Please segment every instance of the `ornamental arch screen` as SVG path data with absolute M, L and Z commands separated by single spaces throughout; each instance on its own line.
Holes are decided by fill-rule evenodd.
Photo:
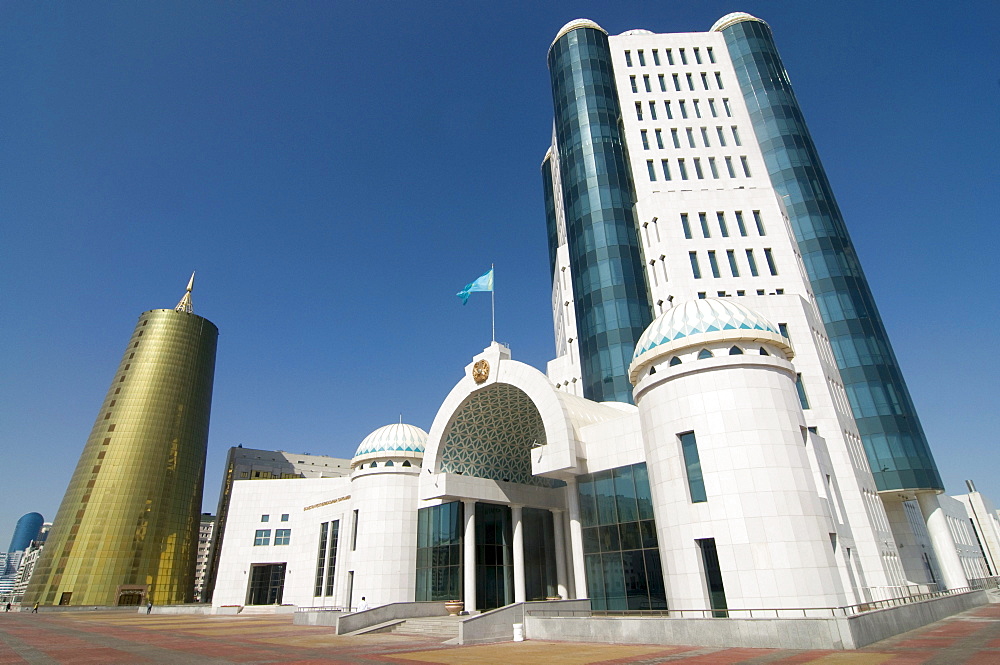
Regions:
M 540 413 L 528 395 L 515 386 L 498 383 L 485 388 L 471 395 L 457 410 L 442 439 L 440 470 L 444 472 L 545 487 L 554 487 L 557 483 L 549 479 L 532 476 L 530 452 L 532 448 L 546 443 L 545 429 Z

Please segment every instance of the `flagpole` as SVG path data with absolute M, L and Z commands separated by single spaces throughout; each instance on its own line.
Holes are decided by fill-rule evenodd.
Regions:
M 491 291 L 491 328 L 492 342 L 495 343 L 495 279 L 494 264 L 491 263 L 491 272 L 493 273 L 494 281 L 494 287 Z

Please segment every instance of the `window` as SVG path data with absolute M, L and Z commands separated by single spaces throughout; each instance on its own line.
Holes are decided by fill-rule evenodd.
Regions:
M 271 531 L 268 529 L 259 529 L 261 530 L 256 530 L 255 535 L 254 546 L 268 546 L 270 543 L 270 539 Z
M 685 239 L 691 239 L 692 235 L 689 223 L 689 218 L 687 213 L 681 213 L 680 216 Z
M 704 147 L 710 147 L 710 144 L 708 135 L 707 128 L 703 127 L 700 130 L 703 142 Z
M 269 515 L 265 514 L 266 515 L 262 515 L 260 520 L 262 523 L 265 522 L 269 522 Z
M 704 177 L 700 158 L 694 158 L 693 160 L 697 178 L 702 180 Z
M 656 374 L 656 368 L 655 366 L 651 366 L 649 371 L 648 373 L 649 375 L 653 375 Z
M 746 156 L 741 156 L 740 158 L 743 171 L 746 177 L 751 177 L 751 174 L 747 158 Z
M 765 356 L 770 356 L 770 355 L 763 346 L 760 349 L 760 355 Z
M 680 172 L 682 180 L 688 180 L 688 175 L 685 163 L 685 160 L 682 158 L 677 160 L 678 164 L 678 168 Z
M 630 51 L 626 50 L 625 53 L 625 58 L 627 67 L 632 67 L 633 65 Z
M 682 65 L 688 65 L 687 61 L 686 52 L 684 48 L 680 48 L 679 53 Z
M 778 275 L 771 248 L 765 248 L 764 252 L 769 271 L 772 276 Z
M 730 104 L 729 103 L 729 98 L 725 98 L 721 101 L 723 101 L 724 109 L 727 117 L 732 117 Z
M 724 89 L 724 88 L 720 72 L 715 72 L 715 77 L 717 85 L 720 90 Z
M 727 225 L 724 212 L 719 211 L 717 214 L 717 219 L 722 237 L 729 237 L 728 225 Z
M 706 349 L 702 349 L 698 355 L 698 360 L 702 360 L 714 357 L 714 354 L 710 350 Z
M 274 545 L 278 546 L 281 545 L 289 545 L 290 541 L 290 537 L 291 529 L 276 529 L 275 532 Z
M 707 220 L 707 214 L 702 212 L 703 213 L 699 213 L 699 220 L 704 239 L 705 238 L 711 238 L 709 227 Z
M 661 159 L 661 165 L 663 173 L 664 180 L 668 181 L 672 179 L 669 168 L 668 159 Z
M 714 99 L 708 99 L 708 103 L 710 111 L 712 117 L 718 117 L 717 110 Z
M 645 66 L 645 62 L 644 51 L 642 50 L 638 50 L 637 52 L 639 64 L 641 66 Z
M 721 276 L 716 256 L 716 252 L 713 250 L 709 250 L 708 254 L 711 270 L 714 278 L 718 278 Z
M 672 111 L 671 106 L 671 102 L 665 99 L 664 104 L 665 111 L 668 119 L 673 119 Z
M 723 127 L 719 126 L 717 128 L 717 134 L 721 146 L 724 147 L 727 145 L 723 131 Z
M 730 178 L 734 178 L 736 177 L 734 169 L 732 163 L 732 158 L 728 156 L 724 158 L 727 168 L 728 173 Z
M 649 105 L 650 115 L 652 120 L 656 120 L 657 119 L 655 106 L 655 102 L 651 101 L 650 100 Z
M 635 108 L 636 112 L 637 120 L 642 121 L 643 119 L 643 108 L 641 102 L 635 102 Z
M 661 92 L 666 92 L 667 88 L 666 90 L 665 75 L 663 74 L 659 74 L 658 76 L 658 80 Z
M 691 128 L 686 128 L 686 133 L 688 144 L 690 148 L 695 148 L 696 146 L 694 138 L 693 129 Z
M 719 179 L 719 172 L 716 163 L 715 157 L 709 157 L 708 160 L 713 179 Z
M 643 75 L 644 88 L 647 93 L 652 91 L 649 75 Z
M 757 276 L 759 275 L 757 266 L 752 249 L 747 249 L 746 253 L 752 276 Z M 763 295 L 763 293 L 759 292 L 758 295 Z
M 686 77 L 687 84 L 690 91 L 694 91 L 695 87 L 693 77 L 693 75 L 689 73 L 685 75 Z
M 695 47 L 693 50 L 695 56 L 696 64 L 702 64 L 702 61 L 699 48 Z
M 666 49 L 667 60 L 669 65 L 672 66 L 675 64 L 673 58 L 672 49 Z
M 679 105 L 681 113 L 683 119 L 688 119 L 688 113 L 686 104 L 686 100 L 680 100 Z
M 240 475 L 241 480 L 242 479 L 246 479 L 249 478 L 249 472 L 247 471 L 242 471 Z
M 729 349 L 729 355 L 742 355 L 744 354 L 743 350 L 739 347 L 735 345 Z
M 713 64 L 717 62 L 716 61 L 712 47 L 707 47 L 707 54 L 709 58 L 709 62 Z
M 320 524 L 320 533 L 318 549 L 315 581 L 314 590 L 314 597 L 323 596 L 325 569 L 326 555 L 329 527 L 329 522 L 324 522 Z
M 683 458 L 685 463 L 691 503 L 707 502 L 707 498 L 695 435 L 693 431 L 684 433 L 679 435 Z M 712 353 L 703 349 L 699 356 L 700 360 L 706 352 L 710 358 Z
M 701 279 L 701 273 L 696 251 L 689 252 L 689 257 L 694 279 Z
M 663 149 L 664 145 L 662 137 L 662 133 L 661 129 L 655 129 L 655 135 L 658 149 Z
M 710 90 L 707 75 L 707 73 L 702 72 L 701 75 L 701 79 L 704 91 L 705 90 Z
M 653 49 L 652 52 L 653 61 L 655 66 L 660 66 L 661 62 L 660 63 L 659 53 L 657 49 Z
M 705 581 L 710 603 L 714 618 L 724 618 L 728 617 L 726 596 L 714 537 L 706 539 L 696 539 L 701 555 Z
M 280 521 L 283 522 L 288 522 L 289 520 L 289 514 L 281 514 Z
M 409 460 L 404 460 L 402 464 L 403 467 L 410 467 L 412 466 Z
M 706 292 L 698 292 L 697 295 L 698 299 L 705 299 L 706 297 Z
M 647 167 L 649 179 L 651 181 L 656 181 L 656 174 L 654 166 L 654 160 L 647 160 Z
M 739 230 L 741 236 L 746 237 L 747 233 L 742 213 L 741 211 L 736 211 L 735 214 Z
M 632 75 L 628 78 L 630 78 L 631 89 L 633 93 L 638 93 L 638 89 L 636 77 L 635 75 Z
M 727 250 L 727 256 L 731 272 L 733 277 L 740 277 L 737 263 L 735 257 L 735 250 Z
M 641 139 L 644 150 L 649 150 L 649 143 L 647 134 L 647 130 L 643 129 L 641 132 Z
M 681 88 L 678 74 L 673 74 L 672 77 L 674 87 L 675 91 L 681 91 Z
M 805 410 L 811 409 L 807 398 L 802 380 L 802 376 L 801 373 L 797 373 L 796 378 L 796 387 L 801 406 Z
M 359 512 L 358 508 L 353 511 L 352 535 L 351 536 L 351 551 L 356 550 L 358 529 Z
M 682 363 L 681 359 L 675 356 L 671 358 L 669 362 L 669 366 L 674 366 L 682 364 Z
M 700 108 L 700 103 L 697 99 L 692 101 L 695 114 L 696 118 L 701 118 L 702 116 Z
M 791 340 L 788 332 L 787 323 L 779 323 L 778 326 L 780 334 L 787 339 Z
M 681 148 L 678 133 L 678 129 L 674 128 L 670 130 L 671 132 L 671 136 L 674 148 Z
M 757 230 L 760 236 L 765 236 L 766 234 L 761 217 L 759 211 L 753 211 L 753 214 Z

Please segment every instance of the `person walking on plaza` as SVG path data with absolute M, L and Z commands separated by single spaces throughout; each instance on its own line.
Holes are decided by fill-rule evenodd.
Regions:
M 35 602 L 32 609 L 31 613 L 37 613 L 38 611 L 38 602 Z
M 151 601 L 147 601 L 147 614 L 148 616 L 151 612 L 152 608 L 153 605 Z
M 10 612 L 12 606 L 10 602 L 8 602 L 5 607 L 5 612 Z

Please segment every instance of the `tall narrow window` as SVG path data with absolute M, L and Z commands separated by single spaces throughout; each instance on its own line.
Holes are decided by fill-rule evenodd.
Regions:
M 678 74 L 673 74 L 672 77 L 674 87 L 675 91 L 681 91 L 681 87 L 680 83 L 679 76 Z
M 649 143 L 647 134 L 647 130 L 643 129 L 640 133 L 641 135 L 641 139 L 644 150 L 649 150 Z
M 740 158 L 743 171 L 746 177 L 751 177 L 751 172 L 749 166 L 748 161 L 746 156 L 741 156 Z
M 694 91 L 695 87 L 692 73 L 688 73 L 685 75 L 689 91 Z
M 729 237 L 729 233 L 728 226 L 726 221 L 724 212 L 718 210 L 717 215 L 717 220 L 720 230 L 722 237 Z
M 715 72 L 715 79 L 719 90 L 725 89 L 724 88 L 720 72 Z
M 735 178 L 736 176 L 731 157 L 725 157 L 725 162 L 727 167 L 729 178 Z
M 716 62 L 715 56 L 712 47 L 707 47 L 707 52 L 709 59 L 710 63 L 715 64 Z
M 672 66 L 675 64 L 674 61 L 673 56 L 672 49 L 666 49 L 666 53 L 667 57 L 668 65 Z
M 358 508 L 353 511 L 353 518 L 351 540 L 351 551 L 356 550 L 358 529 L 359 512 Z
M 671 176 L 668 161 L 667 159 L 661 159 L 661 163 L 663 175 L 665 181 L 669 181 L 672 179 Z
M 663 149 L 664 147 L 662 136 L 662 129 L 655 129 L 655 136 L 658 149 Z
M 715 157 L 709 157 L 708 160 L 713 179 L 719 179 L 719 174 L 717 166 Z
M 679 53 L 682 65 L 688 65 L 687 61 L 686 52 L 684 48 L 680 48 Z
M 691 239 L 692 235 L 689 222 L 689 217 L 687 213 L 682 213 L 680 215 L 684 237 L 687 239 Z
M 778 325 L 779 333 L 785 338 L 790 340 L 788 329 L 786 323 L 779 323 Z
M 652 92 L 651 84 L 649 75 L 643 75 L 643 79 L 645 91 L 648 93 L 648 92 Z
M 705 147 L 710 147 L 710 145 L 707 128 L 703 127 L 700 130 L 704 146 Z
M 661 62 L 660 63 L 659 53 L 657 49 L 653 49 L 652 52 L 653 61 L 655 66 L 660 66 Z
M 682 119 L 687 119 L 688 117 L 687 105 L 685 100 L 680 100 L 679 105 L 681 113 Z
M 673 119 L 671 104 L 670 100 L 665 100 L 664 103 L 665 112 L 668 119 Z
M 645 62 L 644 51 L 640 49 L 637 52 L 639 64 L 641 66 L 645 66 Z
M 686 134 L 688 142 L 689 148 L 695 148 L 696 146 L 693 132 L 692 128 L 686 128 Z
M 734 250 L 727 250 L 727 256 L 731 272 L 733 277 L 740 277 L 739 272 Z
M 331 523 L 330 546 L 328 551 L 327 566 L 327 576 L 326 591 L 325 595 L 329 596 L 333 595 L 335 579 L 339 529 L 339 520 L 335 520 Z
M 725 98 L 721 101 L 723 101 L 724 109 L 727 117 L 732 117 L 731 109 L 730 105 L 729 100 L 728 98 Z
M 642 121 L 643 119 L 643 108 L 641 102 L 635 102 L 635 108 L 636 112 L 637 120 Z
M 708 99 L 708 101 L 710 112 L 713 118 L 718 117 L 716 105 L 714 99 Z
M 674 147 L 679 149 L 681 147 L 678 134 L 678 130 L 675 128 L 671 128 L 671 136 Z
M 631 89 L 633 93 L 638 93 L 638 89 L 636 76 L 633 75 L 629 77 L 630 79 Z
M 693 160 L 694 165 L 697 179 L 704 179 L 704 175 L 702 167 L 700 158 L 695 157 Z
M 771 248 L 765 248 L 764 251 L 765 257 L 768 267 L 770 274 L 774 276 L 778 275 Z
M 699 220 L 704 239 L 705 238 L 711 238 L 709 227 L 707 220 L 707 214 L 703 212 L 699 214 Z
M 696 118 L 700 118 L 702 117 L 701 113 L 699 100 L 695 99 L 697 100 L 693 100 L 693 106 L 695 113 Z
M 740 234 L 743 238 L 747 236 L 747 232 L 743 217 L 742 211 L 736 211 L 735 214 Z
M 678 162 L 678 168 L 681 175 L 682 180 L 688 180 L 688 175 L 686 167 L 685 160 L 682 158 L 677 160 Z
M 749 265 L 751 271 L 751 275 L 755 277 L 759 275 L 758 269 L 752 249 L 747 249 L 746 253 Z
M 323 595 L 326 554 L 328 538 L 329 522 L 324 522 L 320 524 L 320 533 L 314 590 L 314 596 L 317 597 Z
M 801 406 L 805 410 L 810 409 L 809 403 L 806 394 L 802 380 L 802 376 L 801 373 L 797 373 L 796 378 L 796 387 Z
M 657 118 L 656 112 L 655 103 L 654 101 L 650 101 L 649 104 L 650 116 L 652 120 L 656 120 Z
M 753 213 L 757 230 L 760 236 L 765 236 L 766 234 L 762 220 L 760 214 L 760 212 L 755 210 Z
M 656 181 L 656 174 L 654 166 L 654 160 L 647 160 L 647 167 L 649 179 L 651 181 Z
M 707 499 L 695 434 L 691 431 L 679 435 L 686 472 L 691 501 L 693 503 L 706 502 Z
M 693 50 L 696 62 L 696 64 L 702 64 L 702 61 L 699 48 L 695 47 Z
M 701 80 L 703 85 L 703 89 L 707 91 L 707 90 L 711 89 L 709 87 L 708 77 L 707 79 L 707 73 L 702 72 L 701 75 Z
M 666 92 L 667 88 L 666 89 L 665 74 L 658 74 L 658 80 L 661 92 Z
M 713 250 L 709 250 L 708 253 L 710 265 L 711 270 L 714 278 L 720 278 L 721 276 L 718 263 L 716 256 L 716 252 Z
M 689 257 L 692 269 L 693 277 L 696 279 L 701 279 L 701 273 L 696 251 L 689 252 Z
M 626 50 L 625 53 L 625 58 L 627 67 L 632 67 L 633 65 L 630 51 Z
M 742 145 L 740 137 L 737 126 L 732 126 L 731 128 L 733 137 L 735 142 L 735 145 L 740 146 Z
M 723 127 L 719 126 L 715 129 L 717 129 L 717 135 L 719 139 L 721 146 L 724 147 L 727 145 L 725 138 L 725 135 L 723 131 Z
M 723 618 L 728 617 L 726 596 L 714 537 L 696 540 L 700 550 L 710 606 L 713 611 L 713 618 Z

